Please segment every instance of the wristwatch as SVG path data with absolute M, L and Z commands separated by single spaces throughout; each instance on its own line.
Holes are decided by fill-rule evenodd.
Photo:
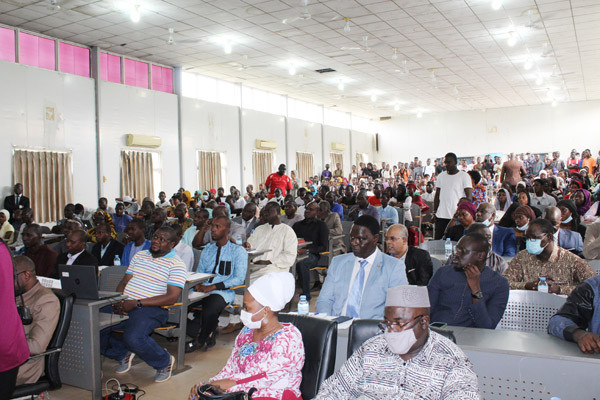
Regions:
M 481 291 L 479 291 L 475 293 L 472 293 L 472 297 L 476 299 L 482 299 L 483 297 L 483 292 Z
M 138 299 L 137 302 L 137 306 L 138 308 L 142 308 L 143 306 L 141 302 L 142 301 Z

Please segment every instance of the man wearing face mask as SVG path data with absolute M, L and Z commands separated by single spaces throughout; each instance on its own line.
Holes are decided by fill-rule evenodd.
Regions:
M 580 233 L 573 231 L 560 228 L 562 221 L 562 214 L 560 209 L 553 206 L 548 206 L 545 211 L 545 219 L 549 221 L 553 225 L 555 230 L 554 235 L 554 242 L 562 248 L 568 250 L 581 257 L 583 248 L 583 240 Z
M 458 346 L 435 332 L 429 330 L 430 315 L 429 310 L 430 304 L 426 287 L 412 286 L 400 286 L 388 289 L 385 304 L 385 316 L 380 328 L 383 333 L 368 340 L 352 354 L 340 370 L 323 383 L 315 399 L 320 400 L 332 400 L 361 398 L 377 399 L 436 399 L 453 400 L 480 399 L 477 378 L 472 365 Z
M 277 172 L 270 174 L 267 178 L 265 182 L 265 186 L 269 192 L 268 197 L 270 199 L 276 196 L 275 189 L 279 188 L 283 197 L 287 194 L 287 190 L 291 190 L 293 187 L 292 181 L 286 174 L 285 176 L 286 168 L 285 164 L 280 164 Z
M 554 226 L 546 219 L 537 219 L 530 222 L 526 232 L 526 250 L 520 251 L 511 261 L 505 275 L 509 282 L 512 289 L 536 290 L 540 277 L 546 277 L 550 293 L 569 295 L 575 287 L 587 279 L 596 275 L 593 269 L 582 259 L 554 243 Z
M 492 251 L 497 254 L 504 257 L 514 257 L 516 253 L 516 239 L 513 229 L 499 226 L 494 224 L 496 213 L 495 207 L 489 203 L 483 203 L 478 206 L 476 213 L 476 222 L 481 223 L 489 228 L 492 238 Z
M 482 235 L 478 233 L 467 233 L 457 244 L 451 265 L 442 266 L 430 280 L 428 286 L 432 320 L 446 323 L 450 325 L 494 329 L 503 316 L 507 304 L 510 289 L 508 281 L 497 272 L 485 267 L 489 246 L 488 240 Z

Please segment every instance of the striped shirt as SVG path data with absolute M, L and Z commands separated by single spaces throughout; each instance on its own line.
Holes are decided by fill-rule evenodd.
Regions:
M 171 285 L 179 287 L 183 289 L 186 281 L 187 275 L 186 267 L 182 260 L 177 256 L 173 249 L 163 257 L 153 258 L 149 250 L 144 250 L 139 252 L 133 257 L 126 273 L 132 275 L 125 288 L 124 294 L 133 299 L 142 299 L 167 294 L 167 285 Z
M 383 400 L 402 399 L 452 400 L 479 399 L 477 377 L 470 362 L 460 348 L 449 340 L 430 330 L 428 340 L 418 354 L 405 362 L 400 356 L 391 352 L 383 335 L 375 336 L 364 343 L 346 362 L 339 371 L 325 381 L 315 399 L 320 400 L 335 400 L 363 398 Z

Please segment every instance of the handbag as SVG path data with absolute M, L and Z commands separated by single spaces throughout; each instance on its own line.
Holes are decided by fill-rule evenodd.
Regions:
M 252 394 L 258 389 L 252 388 L 247 392 L 242 391 L 233 392 L 229 393 L 225 392 L 210 384 L 206 384 L 199 387 L 197 391 L 197 400 L 252 400 Z

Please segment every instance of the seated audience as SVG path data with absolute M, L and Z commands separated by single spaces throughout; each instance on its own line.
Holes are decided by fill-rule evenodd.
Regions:
M 284 215 L 281 216 L 281 222 L 291 227 L 296 223 L 300 221 L 304 218 L 305 210 L 301 215 L 297 213 L 297 208 L 298 210 L 297 204 L 293 201 L 287 201 L 284 206 Z M 304 209 L 307 207 L 305 205 Z
M 415 183 L 411 182 L 406 185 L 406 192 L 408 196 L 411 200 L 410 204 L 414 204 L 418 205 L 422 212 L 426 212 L 429 210 L 429 206 L 423 202 L 422 197 L 418 194 L 414 193 L 417 191 L 417 187 Z
M 32 323 L 28 325 L 23 325 L 30 355 L 34 356 L 46 351 L 52 337 L 58 321 L 60 312 L 60 302 L 51 289 L 42 286 L 38 280 L 35 272 L 36 268 L 32 260 L 25 256 L 15 256 L 13 260 L 16 303 L 28 307 L 32 316 Z M 19 367 L 17 378 L 17 385 L 36 383 L 44 372 L 44 363 L 45 357 L 35 357 L 30 359 Z
M 598 301 L 598 294 L 600 290 L 600 276 L 595 276 L 588 279 L 576 287 L 568 297 L 565 303 L 549 321 L 548 333 L 562 339 L 576 343 L 582 352 L 589 354 L 600 353 L 600 305 Z
M 201 305 L 202 311 L 193 311 L 194 317 L 187 325 L 187 335 L 194 339 L 186 343 L 186 352 L 192 352 L 205 346 L 207 349 L 215 345 L 216 331 L 219 316 L 226 306 L 233 303 L 235 294 L 232 288 L 244 284 L 248 262 L 248 255 L 244 248 L 231 242 L 229 238 L 229 232 L 230 220 L 222 216 L 214 219 L 211 225 L 212 236 L 215 240 L 215 244 L 209 244 L 202 252 L 196 272 L 215 274 L 216 276 L 205 282 L 194 287 L 195 291 L 210 294 L 193 306 Z
M 24 246 L 21 254 L 22 254 L 28 257 L 33 261 L 36 268 L 36 275 L 39 276 L 55 278 L 58 277 L 58 272 L 56 269 L 58 254 L 48 246 L 42 243 L 42 234 L 41 227 L 36 224 L 32 224 L 25 227 L 22 237 Z
M 90 265 L 98 267 L 98 259 L 89 253 L 86 249 L 86 233 L 81 230 L 75 230 L 70 233 L 66 242 L 67 252 L 58 255 L 56 263 L 58 265 L 62 264 L 71 265 Z M 57 266 L 55 271 L 58 271 Z
M 596 222 L 588 226 L 585 237 L 583 245 L 583 254 L 586 259 L 600 259 L 600 222 Z
M 313 242 L 309 246 L 298 249 L 298 257 L 307 257 L 296 263 L 296 269 L 302 292 L 306 296 L 307 300 L 311 300 L 310 287 L 310 269 L 316 267 L 320 257 L 320 253 L 327 251 L 329 243 L 329 230 L 325 222 L 317 217 L 319 207 L 315 201 L 306 206 L 305 215 L 303 220 L 295 223 L 292 228 L 298 239 L 303 239 L 308 242 Z M 285 205 L 295 205 L 292 201 Z
M 373 188 L 373 196 L 369 196 L 367 200 L 368 200 L 368 203 L 375 207 L 381 207 L 381 198 L 382 186 L 379 184 L 375 184 Z
M 194 263 L 194 253 L 191 246 L 190 246 L 181 241 L 183 236 L 181 225 L 175 224 L 170 226 L 175 232 L 177 237 L 177 241 L 174 250 L 179 257 L 184 263 L 188 272 L 194 271 L 197 266 Z
M 473 203 L 477 208 L 481 204 L 487 202 L 486 188 L 482 181 L 482 177 L 480 173 L 476 170 L 472 170 L 467 172 L 470 177 L 472 185 L 472 195 Z
M 562 214 L 559 208 L 552 206 L 548 206 L 545 211 L 545 219 L 549 221 L 554 227 L 554 243 L 566 250 L 570 251 L 578 256 L 582 256 L 583 242 L 581 235 L 577 232 L 561 229 Z
M 341 221 L 345 220 L 344 219 L 344 210 L 342 206 L 342 205 L 335 201 L 334 191 L 330 191 L 325 195 L 324 200 L 328 202 L 330 204 L 331 212 L 336 213 L 339 215 Z
M 125 229 L 129 222 L 133 219 L 131 216 L 124 213 L 124 206 L 122 203 L 118 203 L 115 208 L 115 213 L 110 215 L 114 223 L 114 228 L 116 233 L 120 233 L 125 231 Z
M 193 225 L 193 220 L 188 217 L 188 206 L 184 203 L 179 203 L 175 208 L 174 213 L 176 220 L 171 222 L 171 226 L 178 225 L 180 226 L 182 231 L 184 232 Z
M 428 181 L 426 185 L 426 188 L 425 193 L 422 193 L 421 196 L 424 202 L 433 203 L 435 195 L 434 190 L 433 192 L 434 187 L 434 183 L 432 181 Z
M 10 218 L 10 214 L 8 210 L 2 209 L 0 212 L 0 238 L 6 242 L 9 245 L 13 243 L 15 239 L 15 231 L 14 227 L 10 224 L 9 220 Z
M 380 326 L 382 334 L 377 335 L 363 343 L 344 364 L 341 369 L 323 383 L 315 399 L 320 400 L 361 399 L 444 399 L 449 400 L 480 399 L 477 377 L 467 357 L 459 347 L 446 338 L 429 329 L 430 317 L 430 305 L 426 287 L 400 286 L 388 289 L 386 298 L 384 319 Z
M 95 232 L 97 241 L 92 248 L 91 253 L 98 261 L 99 265 L 106 266 L 114 266 L 115 257 L 118 256 L 120 262 L 123 255 L 124 245 L 120 242 L 110 236 L 110 225 L 103 222 L 95 226 Z
M 388 194 L 384 193 L 381 197 L 381 205 L 380 212 L 381 220 L 385 221 L 388 226 L 400 223 L 399 220 L 398 212 L 395 208 L 389 205 L 390 198 Z
M 94 227 L 88 230 L 87 234 L 89 239 L 92 243 L 97 243 L 96 232 L 96 227 L 100 224 L 105 223 L 109 225 L 110 229 L 109 233 L 112 238 L 116 240 L 116 233 L 114 229 L 112 219 L 108 213 L 99 210 L 94 213 L 92 217 L 92 222 L 93 220 Z
M 373 217 L 369 215 L 362 215 L 355 220 L 350 235 L 353 252 L 334 257 L 328 269 L 328 273 L 316 303 L 317 312 L 337 316 L 343 315 L 355 318 L 382 318 L 384 309 L 386 289 L 408 283 L 404 267 L 400 261 L 379 251 L 377 245 L 379 237 L 379 222 Z
M 210 229 L 209 212 L 205 209 L 201 209 L 194 213 L 193 221 L 193 225 L 186 230 L 182 238 L 182 242 L 195 248 L 199 248 L 206 232 Z
M 488 227 L 481 223 L 474 223 L 468 229 L 467 233 L 478 233 L 483 235 L 488 241 L 490 245 L 490 249 L 488 252 L 485 264 L 485 267 L 489 268 L 503 275 L 508 267 L 508 262 L 500 255 L 493 251 L 492 240 L 493 242 L 491 230 Z M 452 264 L 451 260 L 453 259 L 453 255 L 449 259 L 448 264 Z
M 243 243 L 244 241 L 245 230 L 243 226 L 239 224 L 232 221 L 230 227 L 229 238 L 234 241 Z M 212 214 L 212 219 L 223 216 L 229 219 L 229 211 L 225 206 L 219 205 L 214 208 Z M 215 243 L 215 241 L 212 237 L 211 231 L 209 228 L 203 236 L 201 246 L 209 243 Z M 192 244 L 196 247 L 196 242 Z
M 356 198 L 357 206 L 350 210 L 349 216 L 352 220 L 356 220 L 358 218 L 363 215 L 368 215 L 376 219 L 379 225 L 381 220 L 379 209 L 371 204 L 369 204 L 367 195 L 365 191 L 360 191 Z
M 257 227 L 254 232 L 247 240 L 246 249 L 269 250 L 265 254 L 255 257 L 250 267 L 250 281 L 253 282 L 258 278 L 271 272 L 281 272 L 288 271 L 295 262 L 297 254 L 298 239 L 293 229 L 286 225 L 281 223 L 278 203 L 273 202 L 269 202 L 260 210 L 260 220 L 266 222 Z
M 505 273 L 505 277 L 509 280 L 512 289 L 536 290 L 540 277 L 546 277 L 550 293 L 569 295 L 578 284 L 591 277 L 596 275 L 592 268 L 583 260 L 570 252 L 554 244 L 554 227 L 549 221 L 542 219 L 536 219 L 530 223 L 526 233 L 526 250 L 521 251 L 510 261 L 509 266 Z
M 180 296 L 187 277 L 185 266 L 173 249 L 178 239 L 173 229 L 169 227 L 161 227 L 154 233 L 150 249 L 138 252 L 133 258 L 125 275 L 116 289 L 129 298 L 113 306 L 116 313 L 128 315 L 129 319 L 111 327 L 103 329 L 100 333 L 101 353 L 119 362 L 115 372 L 121 374 L 129 372 L 135 354 L 156 370 L 155 382 L 163 382 L 170 379 L 175 358 L 150 337 L 154 330 L 167 322 L 169 311 L 161 307 L 174 304 Z M 111 330 L 123 330 L 121 339 L 111 335 Z
M 343 234 L 343 229 L 339 215 L 339 214 L 331 212 L 330 207 L 330 203 L 326 201 L 322 201 L 319 203 L 318 218 L 324 221 L 329 231 L 330 238 L 333 236 L 339 236 Z M 333 250 L 344 254 L 346 250 L 343 238 L 332 239 L 334 240 L 332 244 Z
M 155 204 L 156 208 L 166 208 L 170 206 L 170 202 L 166 200 L 166 194 L 164 191 L 160 191 L 158 197 L 159 197 L 159 201 Z
M 460 240 L 460 238 L 464 236 L 466 231 L 471 224 L 475 222 L 476 206 L 469 201 L 464 201 L 459 203 L 455 214 L 446 228 L 446 232 L 443 238 L 444 240 L 448 238 L 456 242 Z
M 267 274 L 258 279 L 249 287 L 244 296 L 244 307 L 242 311 L 242 317 L 245 327 L 236 338 L 231 355 L 223 369 L 210 380 L 211 384 L 226 392 L 245 391 L 256 388 L 253 398 L 258 399 L 291 400 L 301 400 L 300 387 L 305 354 L 301 334 L 293 324 L 279 322 L 277 315 L 293 297 L 295 285 L 293 276 L 288 272 L 280 272 Z M 197 396 L 198 385 L 193 386 L 189 399 Z
M 509 208 L 501 219 L 499 225 L 503 227 L 510 227 L 514 228 L 516 226 L 514 217 L 514 213 L 519 207 L 523 206 L 527 206 L 532 209 L 533 215 L 533 219 L 541 217 L 541 211 L 537 208 L 532 208 L 529 193 L 525 191 L 520 191 L 517 196 L 518 201 L 513 202 Z
M 570 230 L 579 233 L 583 237 L 585 237 L 586 231 L 586 225 L 581 223 L 581 217 L 574 202 L 568 199 L 565 199 L 558 202 L 557 206 L 561 211 L 562 214 L 561 229 Z
M 243 208 L 240 216 L 237 217 L 232 220 L 234 222 L 241 225 L 245 231 L 245 237 L 248 238 L 260 222 L 256 216 L 257 210 L 257 205 L 252 202 L 248 202 Z
M 531 206 L 539 209 L 543 213 L 547 207 L 552 206 L 556 206 L 557 202 L 555 198 L 544 191 L 544 188 L 548 186 L 548 182 L 547 179 L 540 179 L 538 178 L 533 181 L 534 194 L 531 199 Z
M 26 227 L 30 225 L 35 223 L 34 218 L 33 210 L 29 208 L 25 209 L 19 209 L 14 211 L 15 217 L 15 221 L 20 211 L 20 213 L 22 222 L 19 228 L 19 232 L 16 236 L 16 240 L 13 242 L 13 246 L 17 248 L 24 245 L 23 242 L 23 233 Z
M 581 216 L 585 215 L 587 211 L 591 208 L 591 194 L 588 190 L 584 189 L 578 189 L 570 199 L 573 200 L 577 208 L 577 213 Z
M 137 219 L 133 219 L 128 225 L 125 231 L 129 241 L 125 246 L 123 251 L 123 255 L 121 259 L 121 265 L 128 266 L 135 255 L 142 250 L 147 250 L 151 247 L 151 242 L 145 238 L 144 234 L 145 232 L 145 224 L 143 220 Z
M 83 230 L 82 225 L 78 221 L 74 220 L 68 220 L 62 225 L 63 234 L 64 238 L 59 242 L 51 245 L 53 250 L 54 250 L 59 254 L 67 251 L 66 244 L 66 239 L 70 233 L 75 230 Z
M 408 246 L 408 230 L 403 224 L 396 224 L 389 227 L 385 233 L 386 247 L 390 255 L 400 260 L 404 267 L 408 283 L 412 285 L 426 286 L 428 283 L 433 273 L 433 266 L 431 258 L 427 251 L 413 246 Z
M 496 194 L 496 199 L 494 203 L 494 206 L 497 211 L 501 211 L 506 212 L 510 207 L 512 203 L 511 198 L 512 196 L 509 190 L 505 188 L 500 188 Z
M 518 206 L 515 210 L 512 215 L 514 222 L 515 229 L 514 230 L 515 237 L 517 244 L 517 250 L 520 251 L 525 249 L 525 235 L 531 221 L 535 220 L 537 218 L 533 208 L 526 206 Z
M 492 238 L 492 251 L 500 256 L 514 257 L 516 253 L 516 238 L 513 230 L 509 228 L 505 228 L 494 224 L 496 213 L 496 208 L 489 203 L 483 203 L 478 206 L 476 214 L 476 222 L 481 223 L 489 228 Z
M 457 243 L 451 266 L 447 265 L 440 268 L 429 281 L 428 288 L 431 305 L 431 320 L 437 322 L 444 322 L 450 325 L 494 329 L 502 318 L 507 305 L 510 288 L 507 279 L 497 272 L 485 267 L 486 261 L 490 247 L 487 239 L 479 233 L 468 233 Z
M 69 220 L 75 220 L 79 222 L 83 229 L 84 225 L 79 218 L 75 216 L 75 205 L 69 202 L 64 208 L 64 218 L 57 221 L 56 226 L 53 230 L 56 233 L 63 233 L 63 227 L 65 223 Z
M 157 230 L 163 227 L 168 227 L 169 225 L 167 221 L 167 213 L 166 209 L 162 208 L 156 208 L 151 211 L 150 225 L 146 225 L 145 230 L 145 239 L 151 240 Z

